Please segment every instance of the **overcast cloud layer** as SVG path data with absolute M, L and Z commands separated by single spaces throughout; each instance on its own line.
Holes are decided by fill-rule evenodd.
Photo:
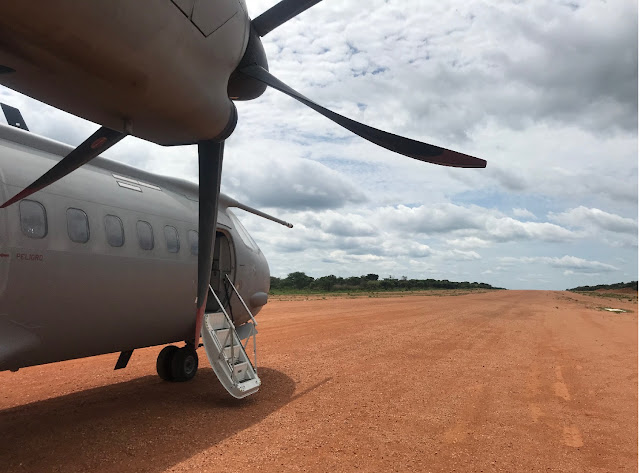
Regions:
M 348 1 L 326 0 L 263 38 L 272 74 L 326 107 L 372 126 L 486 159 L 489 166 L 481 170 L 444 168 L 421 163 L 366 143 L 277 91 L 269 90 L 258 100 L 238 104 L 239 124 L 225 148 L 223 191 L 244 202 L 295 224 L 292 230 L 241 212 L 237 212 L 268 258 L 274 276 L 300 270 L 314 276 L 377 273 L 381 276 L 481 281 L 508 288 L 553 289 L 637 279 L 638 203 L 638 58 L 637 1 L 556 1 L 483 3 L 410 1 Z M 162 148 L 128 137 L 105 155 L 154 172 L 197 180 L 196 148 Z M 31 131 L 72 144 L 80 144 L 97 126 L 0 87 L 0 100 L 20 108 Z M 276 1 L 246 0 L 252 18 L 268 8 Z

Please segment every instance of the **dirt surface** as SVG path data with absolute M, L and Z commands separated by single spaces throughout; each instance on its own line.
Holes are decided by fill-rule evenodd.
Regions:
M 420 296 L 271 302 L 259 316 L 259 371 L 263 384 L 258 394 L 241 401 L 232 400 L 218 383 L 200 348 L 201 368 L 193 382 L 172 384 L 160 381 L 154 372 L 158 347 L 135 351 L 128 369 L 112 372 L 116 354 L 0 373 L 0 469 L 4 471 L 212 472 L 259 471 L 509 471 L 607 472 L 637 471 L 638 439 L 637 303 L 623 300 L 604 301 L 632 312 L 618 315 L 598 310 L 601 300 L 575 293 L 538 291 L 497 291 L 455 296 Z

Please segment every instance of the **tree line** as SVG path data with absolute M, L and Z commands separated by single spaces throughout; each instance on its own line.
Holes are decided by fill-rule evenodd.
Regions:
M 288 274 L 285 278 L 271 277 L 271 292 L 275 292 L 292 290 L 305 291 L 333 292 L 365 291 L 370 292 L 398 290 L 459 289 L 500 289 L 485 283 L 473 282 L 455 282 L 447 280 L 425 279 L 408 279 L 405 275 L 398 279 L 391 276 L 381 279 L 379 275 L 371 273 L 364 275 L 345 278 L 333 275 L 324 276 L 317 278 L 307 275 L 303 272 L 294 272 Z
M 580 286 L 566 290 L 571 291 L 595 291 L 601 289 L 615 289 L 632 288 L 638 291 L 638 281 L 632 281 L 625 283 L 623 282 L 606 285 L 605 284 L 592 286 Z

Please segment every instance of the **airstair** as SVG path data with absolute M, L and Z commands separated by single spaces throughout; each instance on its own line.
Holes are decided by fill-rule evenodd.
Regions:
M 221 312 L 205 313 L 201 333 L 205 350 L 211 366 L 221 383 L 232 396 L 239 399 L 250 395 L 258 391 L 261 382 L 257 374 L 257 355 L 256 344 L 257 324 L 255 319 L 229 278 L 225 275 L 226 280 L 237 296 L 250 317 L 250 321 L 238 327 L 235 326 L 217 295 L 210 285 L 210 293 L 218 302 Z M 246 349 L 251 338 L 253 343 L 253 364 L 247 354 Z

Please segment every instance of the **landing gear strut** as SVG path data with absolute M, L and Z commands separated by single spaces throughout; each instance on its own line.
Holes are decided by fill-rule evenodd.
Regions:
M 198 356 L 196 350 L 193 345 L 189 344 L 182 348 L 179 348 L 173 345 L 168 346 L 162 349 L 158 356 L 156 366 L 157 372 L 161 379 L 166 381 L 179 382 L 188 381 L 192 379 L 196 374 L 198 366 Z

